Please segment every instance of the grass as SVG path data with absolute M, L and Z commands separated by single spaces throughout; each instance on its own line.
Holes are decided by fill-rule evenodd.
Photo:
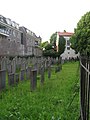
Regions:
M 65 63 L 62 67 L 62 71 L 55 73 L 55 70 L 52 70 L 52 74 L 50 79 L 48 79 L 47 75 L 47 71 L 45 74 L 45 81 L 44 85 L 41 86 L 39 76 L 38 79 L 38 85 L 36 90 L 32 92 L 30 92 L 30 81 L 25 81 L 18 84 L 18 86 L 10 87 L 0 93 L 0 120 L 78 120 L 79 114 L 79 79 L 78 72 L 79 74 L 78 67 L 79 63 L 77 62 L 73 62 L 71 63 Z

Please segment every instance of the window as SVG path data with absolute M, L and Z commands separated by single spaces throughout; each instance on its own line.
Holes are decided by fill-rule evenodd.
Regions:
M 13 31 L 13 35 L 15 38 L 16 35 L 14 29 Z
M 70 50 L 70 47 L 67 47 L 67 50 Z
M 21 33 L 21 44 L 25 45 L 24 44 L 23 37 L 23 33 Z
M 12 39 L 8 38 L 9 41 Z
M 35 41 L 35 45 L 38 45 L 38 41 Z
M 0 19 L 3 23 L 4 22 L 3 18 L 4 17 L 0 15 Z
M 6 17 L 7 24 L 12 25 L 11 19 L 7 18 Z
M 71 41 L 67 40 L 67 46 L 70 46 L 70 42 Z

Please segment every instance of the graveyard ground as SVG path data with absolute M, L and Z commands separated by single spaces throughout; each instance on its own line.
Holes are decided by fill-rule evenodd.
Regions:
M 38 84 L 37 88 L 34 92 L 30 92 L 30 82 L 29 80 L 21 82 L 16 86 L 7 88 L 0 93 L 0 120 L 78 120 L 79 116 L 79 74 L 79 63 L 77 62 L 71 62 L 63 64 L 62 69 L 62 71 L 55 73 L 55 71 L 53 68 L 52 73 L 50 80 L 49 78 L 48 80 L 47 73 L 46 71 L 45 76 L 45 80 L 44 85 L 41 86 L 40 83 L 40 78 L 38 75 Z

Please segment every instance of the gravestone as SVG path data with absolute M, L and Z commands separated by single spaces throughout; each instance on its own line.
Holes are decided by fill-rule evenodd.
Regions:
M 31 88 L 30 86 L 31 90 L 31 91 L 35 90 L 35 89 L 37 86 L 37 71 L 38 70 L 34 69 L 32 70 L 31 71 L 31 81 L 30 79 L 31 83 L 30 82 Z
M 24 79 L 25 74 L 25 70 L 21 70 L 20 73 L 20 79 L 22 82 L 25 78 Z
M 56 66 L 58 67 L 55 67 L 55 72 L 59 72 L 60 70 L 60 66 Z
M 25 62 L 25 61 L 21 63 L 21 69 L 24 70 L 25 70 L 26 67 Z
M 48 76 L 49 80 L 51 77 L 51 67 L 52 66 L 48 65 Z
M 10 60 L 7 65 L 7 69 L 8 73 L 12 73 L 12 66 L 11 68 L 12 65 Z
M 6 82 L 6 70 L 0 70 L 0 90 L 4 88 L 5 88 Z
M 6 57 L 2 58 L 1 63 L 1 70 L 6 70 L 6 58 L 4 58 Z
M 26 80 L 29 80 L 31 77 L 31 71 L 32 67 L 27 67 L 26 70 Z
M 19 74 L 17 72 L 15 75 L 15 82 L 18 83 L 19 83 Z
M 14 74 L 15 73 L 12 73 L 8 74 L 8 81 L 9 85 L 14 85 L 15 82 L 14 77 L 15 79 Z
M 41 70 L 41 84 L 45 83 L 44 82 L 44 67 L 42 65 Z
M 16 72 L 16 63 L 15 59 L 13 59 L 11 65 L 11 70 L 12 68 L 11 72 L 14 73 Z

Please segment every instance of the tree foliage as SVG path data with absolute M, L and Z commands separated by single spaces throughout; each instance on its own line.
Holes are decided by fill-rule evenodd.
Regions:
M 45 47 L 45 51 L 44 49 L 43 54 L 44 56 L 57 57 L 58 57 L 64 52 L 65 48 L 65 40 L 63 36 L 61 36 L 59 37 L 58 46 L 58 53 L 57 50 L 56 42 L 57 38 L 57 32 L 56 32 L 52 34 L 50 38 L 50 43 L 47 43 Z
M 43 56 L 48 57 L 48 56 L 51 57 L 55 58 L 57 53 L 56 52 L 53 47 L 51 43 L 49 43 L 45 46 L 45 50 L 43 52 Z
M 65 48 L 65 44 L 66 42 L 64 37 L 62 36 L 59 37 L 58 46 L 58 55 L 60 55 L 64 52 Z
M 73 48 L 77 51 L 79 51 L 81 55 L 85 55 L 89 54 L 90 56 L 90 12 L 86 12 L 88 13 L 84 14 L 84 17 L 83 15 L 77 24 L 77 28 L 74 30 L 74 34 L 71 38 L 72 48 Z
M 56 42 L 57 36 L 57 32 L 56 32 L 52 34 L 50 38 L 50 42 L 51 44 L 55 44 Z
M 43 48 L 45 48 L 48 44 L 50 42 L 46 41 L 40 44 L 42 45 L 39 45 Z

